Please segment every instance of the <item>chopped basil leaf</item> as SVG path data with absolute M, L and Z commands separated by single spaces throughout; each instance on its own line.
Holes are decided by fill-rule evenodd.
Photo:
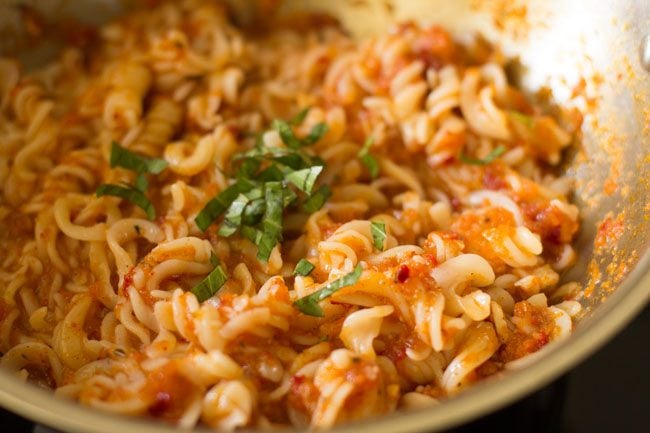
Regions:
M 136 189 L 144 193 L 148 187 L 148 181 L 146 175 L 143 173 L 139 173 L 136 178 L 135 185 L 135 189 Z
M 285 121 L 279 120 L 277 119 L 272 122 L 272 126 L 279 134 L 282 140 L 289 148 L 293 149 L 297 149 L 302 146 L 302 142 L 295 135 L 290 125 Z
M 500 145 L 494 149 L 483 159 L 479 159 L 470 157 L 464 154 L 460 154 L 460 160 L 466 164 L 479 165 L 485 165 L 489 164 L 507 151 L 506 146 Z
M 111 145 L 110 166 L 113 167 L 120 167 L 135 171 L 139 173 L 147 173 L 158 174 L 166 168 L 168 164 L 164 159 L 150 158 L 144 157 L 134 153 L 118 144 L 117 142 L 113 141 Z
M 219 265 L 219 261 L 217 257 L 214 252 L 211 252 L 210 259 L 210 263 L 211 263 L 213 267 L 215 267 Z
M 296 200 L 298 196 L 297 195 L 294 191 L 289 188 L 285 188 L 283 191 L 283 207 L 286 207 L 285 208 L 290 205 Z
M 298 125 L 302 123 L 306 117 L 311 108 L 312 107 L 307 107 L 303 109 L 302 109 L 299 113 L 287 122 L 291 125 Z
M 276 119 L 272 122 L 272 126 L 279 134 L 283 142 L 291 149 L 299 149 L 300 147 L 312 145 L 322 138 L 326 134 L 329 129 L 328 124 L 321 122 L 313 126 L 309 134 L 303 140 L 296 137 L 291 127 L 292 123 Z
M 317 178 L 324 168 L 321 166 L 314 166 L 309 168 L 291 172 L 286 175 L 286 180 L 294 185 L 299 189 L 307 194 L 311 194 L 314 184 Z
M 213 221 L 226 211 L 232 202 L 237 198 L 240 193 L 244 193 L 250 191 L 255 185 L 250 181 L 244 179 L 240 179 L 235 183 L 224 190 L 206 204 L 195 219 L 195 222 L 201 231 L 206 231 Z
M 285 175 L 283 171 L 276 165 L 272 165 L 260 173 L 256 176 L 256 180 L 262 182 L 266 182 L 279 181 L 283 180 Z
M 384 243 L 387 237 L 386 233 L 385 224 L 384 222 L 372 221 L 371 224 L 371 233 L 373 240 L 374 245 L 377 250 L 384 251 Z
M 345 275 L 337 280 L 330 282 L 325 286 L 311 294 L 295 301 L 294 305 L 304 314 L 317 317 L 323 317 L 324 313 L 318 303 L 327 298 L 342 288 L 348 286 L 355 284 L 359 279 L 363 271 L 361 266 L 358 263 L 354 270 L 350 273 Z
M 253 244 L 258 245 L 262 237 L 262 232 L 254 227 L 248 226 L 242 226 L 240 230 L 241 236 L 247 239 L 253 243 Z
M 313 164 L 311 160 L 302 154 L 296 153 L 281 155 L 273 157 L 273 161 L 288 167 L 293 170 L 298 170 L 306 168 L 312 165 L 319 165 L 317 164 Z
M 126 200 L 143 209 L 146 213 L 149 220 L 155 219 L 156 215 L 155 209 L 150 200 L 146 197 L 142 191 L 128 186 L 127 187 L 113 184 L 102 184 L 96 189 L 96 197 L 107 196 L 115 196 Z
M 379 172 L 379 168 L 378 163 L 375 157 L 369 153 L 364 155 L 360 156 L 360 159 L 365 166 L 367 167 L 370 174 L 373 179 L 377 177 Z
M 241 164 L 237 173 L 237 178 L 249 178 L 255 174 L 259 168 L 261 164 L 262 160 L 255 157 L 250 157 L 243 160 Z
M 266 262 L 270 256 L 272 250 L 281 239 L 282 235 L 283 193 L 281 182 L 270 182 L 265 185 L 265 197 L 266 207 L 262 222 L 262 236 L 258 245 L 258 251 L 257 258 Z
M 331 190 L 327 185 L 323 185 L 316 191 L 306 200 L 302 204 L 302 209 L 308 213 L 312 213 L 317 211 L 321 209 L 324 204 L 331 195 Z
M 293 274 L 296 275 L 306 276 L 310 274 L 315 268 L 315 267 L 312 263 L 305 259 L 301 259 L 297 264 L 294 270 Z
M 324 163 L 321 159 L 302 150 L 302 147 L 315 143 L 326 133 L 328 128 L 326 124 L 320 123 L 314 126 L 307 137 L 301 139 L 295 136 L 292 126 L 303 122 L 308 109 L 304 109 L 290 121 L 276 120 L 271 125 L 280 135 L 286 146 L 274 147 L 265 146 L 259 133 L 254 148 L 238 154 L 232 158 L 232 172 L 236 181 L 208 202 L 195 218 L 196 225 L 204 232 L 219 216 L 224 215 L 218 233 L 223 236 L 231 236 L 236 233 L 258 246 L 258 259 L 267 260 L 272 250 L 282 237 L 282 220 L 284 209 L 290 206 L 300 206 L 307 212 L 318 210 L 330 195 L 329 187 L 323 186 L 314 192 L 315 185 L 324 168 Z
M 251 200 L 244 211 L 242 222 L 243 225 L 253 226 L 259 223 L 265 211 L 266 204 L 263 197 Z
M 370 174 L 371 178 L 377 178 L 379 171 L 379 167 L 378 163 L 376 159 L 369 151 L 374 141 L 374 137 L 368 137 L 365 142 L 361 150 L 358 152 L 358 156 L 361 161 L 367 168 Z
M 203 302 L 211 297 L 225 284 L 227 277 L 222 267 L 218 263 L 215 267 L 206 278 L 205 278 L 197 285 L 190 290 L 197 298 L 198 302 Z M 211 258 L 211 264 L 212 262 L 212 256 Z
M 304 140 L 304 145 L 311 145 L 315 143 L 321 139 L 329 130 L 329 126 L 324 122 L 320 122 L 313 126 L 310 132 Z
M 241 225 L 243 212 L 250 201 L 250 199 L 243 194 L 239 194 L 237 198 L 230 205 L 224 217 L 224 220 L 220 227 L 218 234 L 225 237 L 229 237 L 237 231 Z
M 532 116 L 516 111 L 509 111 L 509 114 L 511 118 L 519 123 L 523 124 L 525 126 L 530 129 L 532 129 L 534 125 L 534 120 Z

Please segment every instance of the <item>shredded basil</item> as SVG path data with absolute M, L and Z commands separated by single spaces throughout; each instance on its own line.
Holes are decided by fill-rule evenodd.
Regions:
M 134 185 L 126 184 L 122 185 L 108 184 L 103 184 L 98 187 L 96 191 L 96 196 L 99 197 L 107 195 L 119 197 L 126 200 L 143 209 L 150 220 L 155 219 L 156 215 L 154 206 L 145 194 L 149 184 L 145 173 L 158 174 L 164 170 L 167 166 L 167 162 L 163 159 L 147 158 L 134 153 L 123 147 L 114 140 L 111 144 L 110 167 L 122 167 L 136 172 L 137 174 Z
M 304 140 L 304 145 L 312 145 L 318 141 L 328 132 L 329 128 L 326 123 L 321 122 L 313 126 L 310 132 Z
M 371 224 L 371 233 L 373 240 L 374 245 L 377 250 L 384 251 L 384 243 L 387 237 L 386 233 L 385 224 L 384 222 L 372 221 Z
M 374 137 L 368 137 L 364 143 L 362 149 L 358 152 L 358 156 L 361 161 L 367 168 L 370 174 L 371 178 L 376 178 L 379 173 L 379 167 L 378 163 L 376 159 L 370 152 L 370 148 L 374 142 Z
M 252 226 L 258 224 L 261 220 L 265 211 L 266 204 L 264 198 L 264 192 L 262 188 L 259 187 L 252 190 L 248 193 L 246 195 L 250 200 L 244 211 L 242 222 L 243 225 Z
M 470 157 L 464 154 L 460 154 L 460 160 L 466 164 L 479 165 L 485 165 L 489 164 L 507 151 L 506 146 L 500 145 L 494 149 L 483 159 L 479 159 Z
M 291 172 L 286 175 L 286 180 L 294 185 L 299 189 L 307 194 L 311 193 L 315 182 L 318 177 L 323 170 L 323 166 L 315 166 L 309 168 L 295 171 Z
M 306 117 L 311 108 L 312 107 L 307 107 L 303 109 L 302 109 L 299 113 L 287 122 L 291 125 L 298 125 L 302 123 Z
M 262 236 L 258 245 L 258 259 L 267 261 L 270 256 L 272 250 L 275 246 L 282 238 L 283 195 L 282 183 L 278 182 L 270 182 L 265 185 L 265 197 L 266 207 L 262 222 Z
M 301 259 L 297 264 L 294 270 L 293 274 L 296 275 L 306 276 L 310 274 L 315 268 L 315 267 L 312 263 L 305 259 Z
M 96 189 L 96 197 L 107 196 L 115 196 L 127 200 L 145 211 L 149 220 L 155 219 L 156 215 L 155 208 L 149 199 L 145 196 L 143 192 L 135 188 L 128 186 L 124 186 L 112 184 L 102 184 Z
M 322 122 L 313 126 L 309 134 L 305 138 L 301 139 L 297 138 L 294 133 L 290 123 L 288 122 L 276 119 L 272 122 L 272 126 L 279 134 L 283 142 L 291 149 L 299 149 L 300 147 L 312 145 L 322 138 L 326 134 L 329 129 L 328 125 Z
M 110 167 L 121 167 L 140 173 L 144 173 L 159 174 L 167 167 L 168 163 L 164 159 L 148 158 L 134 153 L 123 147 L 117 142 L 113 141 L 111 144 Z
M 234 200 L 238 197 L 240 193 L 244 193 L 250 191 L 255 185 L 253 182 L 243 179 L 238 181 L 224 190 L 219 194 L 208 202 L 204 208 L 200 212 L 195 219 L 195 222 L 201 231 L 205 231 L 215 219 L 225 212 Z
M 262 237 L 262 232 L 259 230 L 251 226 L 242 226 L 240 230 L 241 236 L 247 239 L 256 245 L 259 245 L 260 241 Z
M 289 121 L 274 120 L 271 125 L 280 135 L 286 147 L 266 147 L 261 139 L 262 134 L 258 134 L 254 147 L 233 157 L 232 162 L 233 183 L 208 202 L 195 218 L 195 222 L 200 230 L 205 231 L 218 218 L 223 215 L 218 234 L 227 237 L 237 233 L 257 245 L 259 260 L 267 260 L 273 248 L 282 238 L 282 218 L 285 208 L 292 206 L 300 207 L 308 213 L 320 209 L 330 195 L 329 187 L 325 186 L 316 189 L 316 183 L 324 168 L 324 163 L 321 159 L 306 152 L 303 148 L 315 143 L 327 132 L 327 124 L 316 124 L 306 138 L 296 137 L 291 126 L 301 123 L 307 115 L 308 109 L 304 109 Z
M 302 204 L 302 209 L 309 213 L 313 213 L 321 209 L 324 204 L 331 195 L 331 190 L 327 185 L 323 185 L 317 190 L 306 200 Z
M 516 111 L 512 110 L 514 111 L 509 111 L 509 114 L 511 118 L 519 123 L 520 123 L 530 129 L 532 129 L 534 125 L 534 120 L 532 116 Z
M 205 278 L 197 285 L 192 288 L 191 291 L 197 298 L 198 302 L 203 302 L 208 299 L 209 299 L 224 285 L 227 280 L 227 277 L 222 267 L 218 262 L 218 259 L 212 253 L 210 260 L 215 267 L 206 278 Z
M 215 267 L 219 265 L 219 261 L 217 257 L 214 252 L 211 252 L 210 259 L 210 263 L 211 263 L 213 267 Z
M 342 288 L 348 286 L 355 284 L 359 279 L 363 271 L 361 266 L 358 263 L 353 271 L 336 280 L 329 283 L 325 286 L 311 294 L 295 301 L 294 305 L 304 314 L 317 317 L 323 317 L 324 313 L 318 303 L 327 298 Z
M 148 186 L 148 180 L 145 174 L 143 173 L 139 173 L 136 178 L 135 185 L 134 184 L 135 189 L 136 189 L 144 193 L 147 190 Z
M 279 134 L 282 140 L 289 148 L 293 149 L 297 149 L 302 146 L 302 142 L 295 136 L 293 131 L 291 127 L 288 122 L 281 120 L 277 119 L 272 122 L 272 128 L 276 130 Z
M 219 229 L 218 234 L 225 237 L 228 237 L 234 234 L 240 227 L 242 223 L 242 217 L 245 209 L 251 200 L 243 194 L 240 193 L 238 197 L 232 202 L 225 215 L 224 220 Z

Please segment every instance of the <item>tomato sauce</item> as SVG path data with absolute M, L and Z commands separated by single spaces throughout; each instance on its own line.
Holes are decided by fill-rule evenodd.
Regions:
M 538 307 L 533 305 L 526 301 L 515 303 L 514 312 L 514 320 L 518 320 L 522 322 L 526 328 L 530 328 L 531 332 L 525 332 L 518 327 L 511 335 L 500 350 L 498 356 L 502 362 L 509 362 L 523 357 L 539 350 L 549 342 L 555 326 L 555 323 L 552 316 L 545 307 Z

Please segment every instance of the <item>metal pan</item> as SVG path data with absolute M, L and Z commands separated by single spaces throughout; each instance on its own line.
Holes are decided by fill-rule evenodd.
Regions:
M 357 37 L 382 31 L 396 21 L 411 20 L 427 23 L 440 23 L 456 32 L 481 31 L 485 36 L 503 47 L 507 55 L 517 59 L 516 77 L 524 88 L 532 92 L 546 86 L 553 103 L 577 107 L 584 116 L 580 149 L 570 156 L 563 170 L 576 180 L 575 200 L 581 209 L 582 231 L 577 242 L 579 261 L 566 278 L 580 281 L 587 289 L 579 299 L 585 308 L 574 334 L 567 340 L 547 347 L 529 361 L 525 368 L 500 374 L 433 408 L 337 427 L 335 431 L 350 432 L 365 428 L 378 432 L 434 431 L 457 424 L 498 408 L 548 383 L 599 348 L 634 317 L 650 299 L 650 16 L 650 2 L 643 0 L 618 1 L 572 0 L 509 1 L 505 0 L 387 0 L 367 1 L 289 0 L 282 3 L 275 13 L 282 14 L 302 9 L 328 12 L 340 19 L 344 27 Z M 171 426 L 100 413 L 57 398 L 52 394 L 23 383 L 4 372 L 0 372 L 0 405 L 23 416 L 67 432 L 102 433 L 157 433 L 178 431 Z M 55 20 L 59 13 L 72 13 L 87 21 L 98 21 L 119 12 L 124 2 L 105 0 L 31 2 Z M 14 32 L 17 37 L 3 38 L 5 46 L 18 43 L 21 28 L 0 12 L 0 35 Z M 255 19 L 254 3 L 233 2 L 242 21 Z M 47 47 L 24 52 L 31 61 L 37 61 L 53 50 Z M 615 235 L 605 229 L 614 222 L 625 229 Z

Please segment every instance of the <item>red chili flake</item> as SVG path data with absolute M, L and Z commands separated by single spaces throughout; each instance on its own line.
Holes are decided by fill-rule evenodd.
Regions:
M 297 392 L 298 388 L 304 383 L 306 379 L 305 376 L 301 375 L 295 375 L 290 378 L 290 383 L 291 387 L 294 392 Z
M 152 405 L 148 409 L 149 413 L 153 416 L 160 416 L 166 412 L 170 408 L 171 404 L 171 396 L 168 392 L 160 391 L 156 393 L 154 401 Z
M 398 269 L 396 277 L 397 277 L 397 279 L 400 283 L 404 283 L 409 277 L 410 275 L 410 271 L 409 267 L 405 265 L 401 265 Z
M 432 268 L 438 266 L 438 262 L 435 255 L 434 255 L 430 253 L 425 253 L 421 255 L 429 262 L 429 266 Z
M 505 189 L 508 187 L 508 183 L 505 180 L 505 175 L 501 171 L 490 168 L 486 168 L 483 177 L 483 184 L 487 189 L 492 190 L 498 190 Z
M 453 210 L 458 212 L 459 211 L 461 210 L 462 204 L 462 203 L 459 198 L 455 197 L 452 197 L 451 200 L 451 205 Z

